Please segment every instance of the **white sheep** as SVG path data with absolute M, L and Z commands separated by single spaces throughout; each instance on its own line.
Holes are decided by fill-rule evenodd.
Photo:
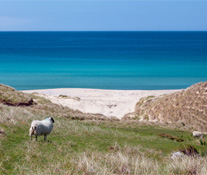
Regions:
M 202 138 L 205 136 L 203 135 L 207 135 L 207 132 L 193 131 L 193 137 Z
M 44 141 L 48 140 L 47 139 L 47 134 L 48 136 L 51 132 L 53 128 L 54 119 L 51 117 L 49 117 L 45 119 L 40 121 L 41 120 L 34 120 L 32 121 L 31 126 L 29 130 L 29 134 L 31 138 L 32 141 L 32 136 L 35 135 L 36 137 L 36 142 L 37 140 L 37 136 L 45 135 L 44 136 Z

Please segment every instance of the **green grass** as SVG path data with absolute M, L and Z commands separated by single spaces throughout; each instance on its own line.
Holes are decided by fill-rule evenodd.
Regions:
M 130 121 L 120 121 L 114 118 L 110 119 L 98 114 L 85 114 L 79 111 L 75 111 L 59 105 L 54 104 L 42 97 L 20 93 L 9 87 L 0 85 L 0 100 L 4 104 L 0 103 L 0 174 L 6 174 L 10 175 L 17 174 L 41 175 L 50 174 L 98 174 L 102 175 L 107 174 L 131 174 L 164 175 L 168 174 L 172 175 L 177 174 L 207 174 L 207 138 L 199 139 L 194 139 L 191 132 L 189 132 L 190 128 L 183 125 L 171 124 L 164 124 L 148 122 Z M 43 119 L 47 116 L 52 116 L 55 120 L 54 127 L 52 133 L 48 137 L 49 142 L 44 142 L 43 137 L 39 137 L 36 143 L 35 138 L 31 141 L 28 133 L 31 121 L 35 119 Z M 197 157 L 189 157 L 185 156 L 180 159 L 171 159 L 171 153 L 187 147 L 190 145 L 197 149 L 201 156 Z M 28 106 L 22 106 L 26 100 L 32 98 L 35 102 Z M 177 142 L 178 138 L 183 139 L 183 142 Z M 154 97 L 146 97 L 150 99 Z
M 28 133 L 30 119 L 22 125 L 22 121 L 18 121 L 15 125 L 9 124 L 0 124 L 0 126 L 7 134 L 0 139 L 0 162 L 1 174 L 34 174 L 49 173 L 49 169 L 51 174 L 60 174 L 64 172 L 70 172 L 81 173 L 82 170 L 79 170 L 76 163 L 79 157 L 86 153 L 90 155 L 94 152 L 103 156 L 110 153 L 110 147 L 114 147 L 116 144 L 120 149 L 127 146 L 132 149 L 137 148 L 144 153 L 145 157 L 151 158 L 164 163 L 163 160 L 169 157 L 171 152 L 176 151 L 188 145 L 192 145 L 196 147 L 200 153 L 204 153 L 207 147 L 206 145 L 199 145 L 199 142 L 193 139 L 192 134 L 186 131 L 175 130 L 154 126 L 139 125 L 137 126 L 132 123 L 127 125 L 123 122 L 114 122 L 104 121 L 100 122 L 84 121 L 75 121 L 64 119 L 56 119 L 53 131 L 48 138 L 51 142 L 44 142 L 42 137 L 38 137 L 38 142 L 36 142 L 34 138 L 31 142 Z M 178 142 L 158 136 L 159 133 L 163 133 L 170 134 L 177 137 L 183 138 L 185 142 Z

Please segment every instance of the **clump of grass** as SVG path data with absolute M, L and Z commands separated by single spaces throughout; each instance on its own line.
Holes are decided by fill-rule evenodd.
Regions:
M 63 94 L 59 95 L 59 98 L 70 98 L 66 95 L 61 95 Z
M 59 95 L 59 98 L 68 99 L 72 99 L 78 101 L 82 100 L 78 97 L 72 97 L 65 95 L 61 95 L 63 94 Z
M 169 134 L 167 134 L 159 133 L 158 135 L 165 138 L 169 138 L 170 140 L 174 140 L 178 142 L 181 142 L 185 141 L 181 138 L 173 136 Z
M 206 145 L 206 141 L 205 141 L 201 139 L 200 140 L 200 145 Z
M 181 152 L 188 156 L 195 156 L 199 155 L 199 153 L 195 147 L 191 145 L 186 148 L 180 149 L 180 153 Z

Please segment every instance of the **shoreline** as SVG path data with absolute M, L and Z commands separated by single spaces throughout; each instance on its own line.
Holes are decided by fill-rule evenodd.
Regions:
M 63 106 L 68 107 L 74 110 L 78 110 L 85 113 L 96 113 L 105 115 L 107 117 L 116 117 L 120 119 L 128 113 L 134 112 L 135 105 L 141 98 L 149 96 L 157 96 L 171 93 L 180 91 L 183 89 L 173 90 L 110 90 L 98 89 L 66 88 L 60 88 L 56 89 L 25 90 L 21 92 L 30 93 L 37 93 L 38 96 L 44 97 L 52 102 Z

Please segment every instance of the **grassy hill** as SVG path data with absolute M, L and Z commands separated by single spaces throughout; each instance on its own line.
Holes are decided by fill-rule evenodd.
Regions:
M 134 119 L 149 121 L 154 121 L 172 123 L 182 123 L 183 127 L 185 125 L 189 126 L 193 129 L 204 131 L 207 131 L 207 82 L 201 82 L 190 87 L 185 90 L 168 95 L 157 97 L 149 96 L 151 97 L 142 98 L 136 105 L 134 114 L 131 114 Z
M 1 95 L 0 112 L 0 174 L 41 174 L 102 174 L 160 174 L 207 174 L 207 162 L 206 157 L 207 151 L 206 138 L 202 139 L 194 139 L 188 130 L 180 129 L 171 129 L 168 125 L 135 121 L 121 121 L 105 119 L 104 116 L 98 116 L 90 114 L 86 114 L 56 105 L 43 98 L 36 97 L 35 94 L 31 95 L 25 94 L 18 95 L 18 91 L 8 88 L 5 92 L 0 91 L 3 96 L 7 96 L 11 103 L 19 104 L 24 99 L 32 99 L 32 104 L 28 105 L 13 105 L 5 103 Z M 31 121 L 34 119 L 44 119 L 47 115 L 53 116 L 55 120 L 53 132 L 48 136 L 49 142 L 44 142 L 43 137 L 39 137 L 37 143 L 35 140 L 31 141 L 28 133 Z M 185 156 L 180 159 L 170 159 L 171 153 L 188 147 L 190 145 L 197 149 L 201 156 L 197 157 Z M 171 137 L 162 137 L 163 134 Z M 11 93 L 11 95 L 7 95 L 3 93 Z

